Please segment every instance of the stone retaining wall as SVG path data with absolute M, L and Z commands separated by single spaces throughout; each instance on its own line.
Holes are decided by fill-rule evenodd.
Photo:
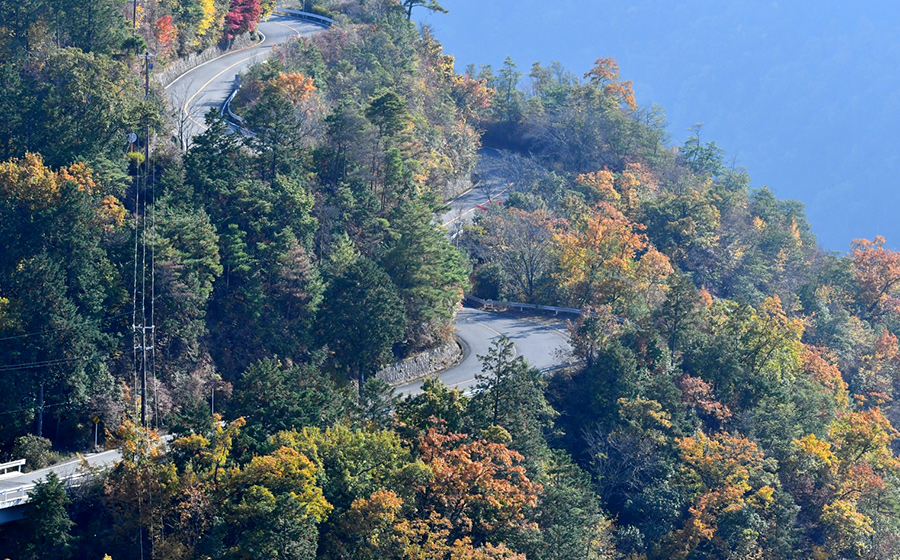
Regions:
M 376 373 L 376 377 L 385 381 L 392 385 L 399 385 L 419 379 L 452 366 L 458 362 L 462 354 L 462 349 L 455 339 L 435 349 L 430 350 L 387 367 Z
M 216 45 L 198 53 L 194 53 L 174 61 L 154 75 L 157 82 L 164 86 L 168 85 L 179 76 L 188 71 L 206 62 L 229 52 L 239 50 L 247 47 L 255 43 L 255 34 L 251 33 L 246 33 L 235 38 L 231 41 L 223 41 Z
M 469 175 L 462 175 L 452 179 L 442 188 L 442 194 L 445 200 L 450 200 L 455 198 L 473 188 L 473 184 Z

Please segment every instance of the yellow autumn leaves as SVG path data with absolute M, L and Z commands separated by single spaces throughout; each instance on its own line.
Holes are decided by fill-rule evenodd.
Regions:
M 63 188 L 69 184 L 92 197 L 95 205 L 95 219 L 105 230 L 109 231 L 123 225 L 126 215 L 126 210 L 118 199 L 110 194 L 102 195 L 100 186 L 95 180 L 93 172 L 85 163 L 77 163 L 53 171 L 45 165 L 39 154 L 27 153 L 24 157 L 0 163 L 0 197 L 26 208 L 31 212 L 45 210 L 60 203 Z

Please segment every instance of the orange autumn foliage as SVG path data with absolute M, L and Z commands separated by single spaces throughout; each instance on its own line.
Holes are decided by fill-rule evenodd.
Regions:
M 812 433 L 794 441 L 794 445 L 805 455 L 815 459 L 813 468 L 825 485 L 836 496 L 843 500 L 855 501 L 869 492 L 884 487 L 884 474 L 900 472 L 900 461 L 893 455 L 891 444 L 899 435 L 878 407 L 863 411 L 847 411 L 840 413 L 832 423 L 826 439 L 821 439 Z
M 602 170 L 578 175 L 575 179 L 575 184 L 589 188 L 595 200 L 612 203 L 616 208 L 624 212 L 630 212 L 636 209 L 640 204 L 642 197 L 655 190 L 654 178 L 638 163 L 627 164 L 625 171 L 615 173 L 606 168 Z
M 80 190 L 93 194 L 96 188 L 90 169 L 83 163 L 77 163 L 54 172 L 43 164 L 42 158 L 39 154 L 27 153 L 24 157 L 0 163 L 0 194 L 5 198 L 14 200 L 18 203 L 26 205 L 30 210 L 44 209 L 58 202 L 62 186 L 71 180 Z
M 893 401 L 894 387 L 900 377 L 900 349 L 897 337 L 887 329 L 883 329 L 875 340 L 871 353 L 862 356 L 861 365 L 858 375 L 861 381 L 859 390 L 865 398 L 876 404 L 883 404 Z
M 723 554 L 733 550 L 735 543 L 720 534 L 719 525 L 729 515 L 749 508 L 764 521 L 768 515 L 767 511 L 773 500 L 775 479 L 769 484 L 769 478 L 764 468 L 764 456 L 755 443 L 744 437 L 721 433 L 709 437 L 701 431 L 694 437 L 687 437 L 676 440 L 681 458 L 685 465 L 685 475 L 688 480 L 696 480 L 699 485 L 700 493 L 689 508 L 689 515 L 683 527 L 674 532 L 667 552 L 671 558 L 687 558 L 701 547 L 707 551 L 711 549 Z M 760 544 L 755 536 L 748 533 L 738 544 L 744 554 L 752 556 L 760 551 Z
M 711 384 L 698 377 L 693 377 L 688 374 L 683 374 L 677 381 L 677 385 L 682 393 L 682 402 L 694 408 L 700 413 L 712 417 L 721 422 L 731 417 L 732 413 L 727 406 L 717 401 Z
M 270 79 L 269 82 L 272 86 L 286 97 L 292 104 L 297 105 L 309 99 L 316 90 L 313 79 L 297 72 L 289 73 L 280 72 L 278 76 Z
M 173 23 L 173 19 L 171 15 L 166 15 L 156 20 L 154 32 L 155 36 L 162 45 L 169 45 L 177 36 L 177 29 Z
M 852 242 L 850 256 L 853 262 L 855 275 L 859 288 L 859 300 L 864 314 L 875 319 L 888 312 L 896 312 L 900 306 L 900 300 L 897 296 L 900 288 L 900 253 L 884 248 L 885 239 L 881 236 L 877 236 L 874 241 L 863 239 L 856 239 Z
M 725 433 L 719 433 L 709 437 L 701 431 L 694 437 L 687 437 L 676 440 L 681 458 L 700 478 L 705 486 L 711 488 L 727 484 L 731 485 L 748 486 L 754 470 L 762 469 L 763 454 L 755 443 L 744 437 L 738 437 Z
M 634 95 L 633 84 L 630 80 L 620 81 L 619 68 L 617 61 L 610 57 L 597 59 L 595 62 L 595 67 L 585 74 L 584 78 L 589 79 L 590 83 L 602 88 L 605 94 L 616 101 L 621 105 L 632 111 L 636 110 L 638 106 Z
M 848 386 L 827 350 L 804 344 L 801 354 L 802 370 L 812 379 L 826 388 L 832 395 L 838 407 L 845 407 L 849 404 Z
M 397 525 L 397 535 L 395 539 L 400 553 L 397 557 L 407 560 L 526 560 L 525 555 L 515 553 L 502 544 L 495 546 L 489 542 L 476 548 L 469 537 L 458 538 L 451 541 L 452 523 L 433 511 L 427 519 L 418 519 L 404 520 Z
M 476 80 L 468 75 L 462 76 L 456 75 L 454 79 L 453 93 L 460 101 L 459 105 L 464 107 L 463 116 L 468 120 L 482 116 L 487 109 L 491 107 L 493 97 L 495 92 L 486 86 L 485 80 Z
M 525 509 L 535 506 L 541 486 L 529 480 L 521 463 L 524 457 L 500 443 L 492 443 L 482 440 L 468 441 L 465 434 L 442 434 L 433 428 L 421 437 L 420 451 L 423 462 L 430 467 L 434 477 L 417 487 L 417 491 L 426 498 L 422 511 L 429 514 L 437 513 L 451 523 L 454 535 L 467 536 L 471 534 L 486 535 L 494 531 L 522 526 L 525 522 Z
M 421 460 L 431 475 L 420 479 L 412 486 L 413 494 L 405 499 L 394 491 L 383 489 L 376 490 L 367 498 L 356 498 L 347 512 L 339 514 L 335 522 L 337 530 L 326 538 L 325 545 L 340 557 L 454 560 L 526 560 L 523 555 L 514 553 L 503 545 L 493 546 L 490 541 L 497 531 L 513 530 L 526 525 L 526 511 L 536 505 L 541 486 L 531 482 L 520 464 L 523 456 L 501 444 L 469 439 L 466 434 L 442 434 L 432 427 L 420 440 Z
M 643 232 L 645 226 L 632 222 L 608 202 L 600 202 L 596 207 L 577 218 L 575 224 L 564 224 L 554 227 L 555 239 L 559 248 L 560 272 L 557 277 L 561 284 L 570 290 L 575 304 L 579 306 L 594 306 L 628 297 L 643 297 L 649 299 L 662 293 L 663 283 L 673 270 L 668 258 L 652 247 Z
M 845 411 L 840 413 L 832 423 L 824 440 L 812 434 L 793 441 L 800 454 L 800 462 L 794 468 L 817 484 L 803 497 L 816 504 L 821 512 L 819 523 L 825 530 L 826 538 L 813 557 L 822 559 L 842 557 L 849 552 L 857 552 L 866 547 L 865 540 L 874 533 L 873 520 L 859 509 L 859 504 L 878 496 L 887 490 L 887 478 L 894 479 L 900 471 L 900 462 L 893 455 L 891 444 L 899 435 L 878 407 L 863 411 Z
M 588 187 L 594 190 L 599 198 L 604 201 L 612 203 L 617 203 L 621 197 L 614 187 L 614 174 L 607 169 L 600 171 L 578 175 L 575 179 L 575 183 L 579 185 Z

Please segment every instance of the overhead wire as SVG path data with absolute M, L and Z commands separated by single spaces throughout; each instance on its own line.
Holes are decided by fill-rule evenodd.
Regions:
M 20 364 L 9 364 L 0 366 L 0 373 L 10 371 L 14 371 L 44 367 L 65 363 L 87 359 L 86 357 L 75 357 L 73 358 L 65 358 L 32 362 Z
M 49 328 L 38 331 L 16 335 L 12 335 L 4 337 L 0 337 L 0 342 L 10 340 L 29 337 L 52 332 L 69 329 L 72 326 L 66 325 L 68 326 Z M 108 316 L 99 320 L 102 324 L 111 320 L 127 316 L 130 313 L 126 312 L 120 314 Z M 87 321 L 76 326 L 87 326 L 91 323 Z
M 14 410 L 5 410 L 0 413 L 2 415 L 25 412 L 33 410 L 40 408 L 44 409 L 57 407 L 64 406 L 73 402 L 74 401 L 67 401 L 58 403 L 47 405 L 49 404 L 37 405 L 30 407 Z
M 154 427 L 159 430 L 159 420 L 160 416 L 159 409 L 158 386 L 158 380 L 156 371 L 155 348 L 156 350 L 155 307 L 155 257 L 156 231 L 155 182 L 156 184 L 155 171 L 153 167 L 151 182 L 151 263 L 150 261 L 151 283 L 150 314 L 151 332 L 151 368 L 154 387 Z
M 142 225 L 141 248 L 142 253 L 141 274 L 141 314 L 142 318 L 141 325 L 141 369 L 140 373 L 141 377 L 141 421 L 143 426 L 146 426 L 146 399 L 147 395 L 146 386 L 147 360 L 146 349 L 147 351 L 147 341 L 146 330 L 147 326 L 146 307 L 146 277 L 147 255 L 147 245 L 146 241 L 147 233 L 146 229 L 147 219 L 147 195 L 146 191 L 148 182 L 149 168 L 149 161 L 145 161 L 144 188 L 144 204 L 142 212 Z M 149 143 L 149 136 L 146 141 Z
M 134 368 L 133 384 L 132 386 L 137 392 L 138 382 L 138 369 L 137 352 L 138 348 L 137 325 L 138 277 L 138 249 L 140 230 L 140 180 L 141 166 L 139 162 L 136 168 L 136 174 L 134 184 L 135 191 L 134 212 L 134 262 L 133 285 L 133 309 L 132 320 L 133 360 L 132 364 Z M 138 413 L 138 400 L 134 399 L 136 407 L 135 413 Z

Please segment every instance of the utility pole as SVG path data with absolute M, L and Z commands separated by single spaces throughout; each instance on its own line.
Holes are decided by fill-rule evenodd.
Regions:
M 139 204 L 140 197 L 136 196 L 137 201 L 135 213 L 144 212 L 140 223 L 140 232 L 136 228 L 135 235 L 140 234 L 141 240 L 141 321 L 139 326 L 136 321 L 133 327 L 136 334 L 140 330 L 140 339 L 139 346 L 135 346 L 135 350 L 141 350 L 140 383 L 140 407 L 141 426 L 147 427 L 147 386 L 148 350 L 153 351 L 154 345 L 148 342 L 147 332 L 154 334 L 155 328 L 153 314 L 154 301 L 151 293 L 151 310 L 148 322 L 148 315 L 146 305 L 147 235 L 146 219 L 147 207 L 147 199 L 146 194 L 148 186 L 150 146 L 150 127 L 148 114 L 145 118 L 145 133 L 143 185 L 138 184 L 137 188 L 142 189 L 144 193 L 144 200 L 143 207 Z M 149 101 L 150 86 L 149 77 L 152 66 L 150 60 L 153 55 L 146 52 L 143 56 L 145 64 L 145 100 Z M 155 266 L 151 259 L 150 267 Z M 134 258 L 137 262 L 137 253 Z
M 149 101 L 150 87 L 150 71 L 153 67 L 149 59 L 154 56 L 146 52 L 142 57 L 145 61 L 145 101 Z M 149 156 L 150 134 L 149 116 L 145 116 L 145 130 L 146 136 L 145 151 L 145 163 L 146 169 L 149 169 Z M 146 182 L 146 174 L 145 176 L 145 184 Z

